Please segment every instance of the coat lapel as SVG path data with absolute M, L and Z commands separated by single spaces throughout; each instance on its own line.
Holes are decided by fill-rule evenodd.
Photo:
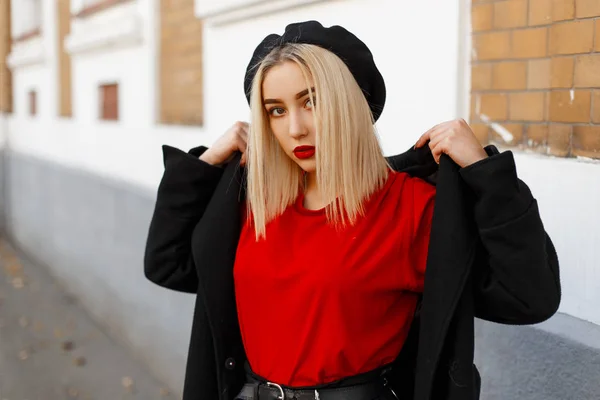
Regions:
M 475 227 L 469 215 L 470 211 L 465 194 L 464 184 L 459 174 L 459 168 L 449 157 L 442 155 L 438 174 L 435 204 L 432 223 L 422 307 L 421 311 L 415 388 L 415 400 L 429 400 L 445 337 L 470 271 L 475 254 L 476 244 Z
M 201 220 L 194 230 L 192 248 L 200 284 L 199 292 L 204 298 L 217 352 L 217 356 L 238 358 L 243 354 L 241 337 L 238 323 L 234 289 L 233 268 L 241 226 L 240 203 L 242 196 L 242 170 L 239 166 L 239 154 L 235 159 L 228 163 L 222 176 Z M 217 358 L 217 365 L 221 365 Z

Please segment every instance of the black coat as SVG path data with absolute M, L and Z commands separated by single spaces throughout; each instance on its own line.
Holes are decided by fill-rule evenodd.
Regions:
M 466 168 L 460 168 L 446 156 L 442 156 L 439 169 L 426 146 L 388 159 L 393 168 L 430 181 L 437 185 L 423 297 L 406 343 L 395 364 L 391 383 L 401 399 L 428 400 L 474 400 L 479 398 L 480 378 L 474 363 L 474 317 L 506 324 L 533 324 L 547 319 L 558 310 L 561 295 L 557 255 L 540 219 L 536 201 L 528 188 L 517 176 L 511 151 L 500 153 L 492 146 L 486 148 L 490 157 Z M 163 145 L 165 171 L 159 187 L 145 252 L 145 275 L 151 281 L 170 289 L 197 294 L 186 371 L 183 400 L 229 400 L 235 397 L 245 380 L 244 363 L 246 359 L 239 328 L 234 294 L 233 265 L 241 227 L 240 203 L 244 198 L 243 169 L 239 167 L 239 155 L 223 168 L 208 165 L 197 158 L 206 147 L 197 147 L 188 153 Z

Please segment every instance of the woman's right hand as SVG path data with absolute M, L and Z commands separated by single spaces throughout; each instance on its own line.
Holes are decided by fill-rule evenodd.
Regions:
M 245 165 L 246 161 L 246 154 L 249 129 L 249 124 L 245 122 L 239 121 L 232 126 L 208 149 L 200 156 L 200 159 L 212 165 L 221 165 L 230 161 L 234 153 L 238 151 L 242 152 L 242 155 L 240 165 Z

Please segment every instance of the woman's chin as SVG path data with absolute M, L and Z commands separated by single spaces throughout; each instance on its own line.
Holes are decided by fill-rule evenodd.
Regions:
M 313 159 L 308 159 L 304 160 L 295 160 L 296 162 L 303 171 L 310 174 L 316 172 L 316 161 Z

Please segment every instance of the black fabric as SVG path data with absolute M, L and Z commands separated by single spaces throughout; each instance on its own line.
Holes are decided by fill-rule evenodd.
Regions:
M 356 36 L 341 26 L 324 27 L 321 23 L 314 20 L 289 24 L 282 35 L 274 34 L 267 35 L 256 48 L 246 70 L 244 81 L 244 90 L 249 104 L 252 84 L 259 63 L 275 48 L 290 43 L 299 43 L 316 45 L 334 53 L 346 64 L 367 99 L 375 121 L 379 119 L 384 107 L 386 98 L 386 87 L 382 76 L 375 64 L 373 56 L 369 48 Z
M 474 332 L 473 317 L 508 324 L 534 324 L 550 318 L 558 308 L 561 299 L 558 259 L 540 218 L 536 202 L 526 184 L 518 179 L 511 151 L 500 153 L 493 147 L 486 148 L 490 157 L 462 170 L 446 156 L 442 156 L 439 167 L 435 164 L 428 148 L 424 147 L 387 159 L 392 167 L 435 183 L 437 187 L 423 296 L 407 341 L 394 364 L 389 383 L 401 399 L 426 400 L 477 400 L 480 392 L 480 377 L 473 363 Z M 197 293 L 187 365 L 183 400 L 232 400 L 247 380 L 243 366 L 246 361 L 238 322 L 233 283 L 233 265 L 240 229 L 240 203 L 244 198 L 243 169 L 239 167 L 240 154 L 223 168 L 210 166 L 197 158 L 206 148 L 192 149 L 189 154 L 165 145 L 165 172 L 159 187 L 156 204 L 146 243 L 145 272 L 149 280 L 171 289 Z

